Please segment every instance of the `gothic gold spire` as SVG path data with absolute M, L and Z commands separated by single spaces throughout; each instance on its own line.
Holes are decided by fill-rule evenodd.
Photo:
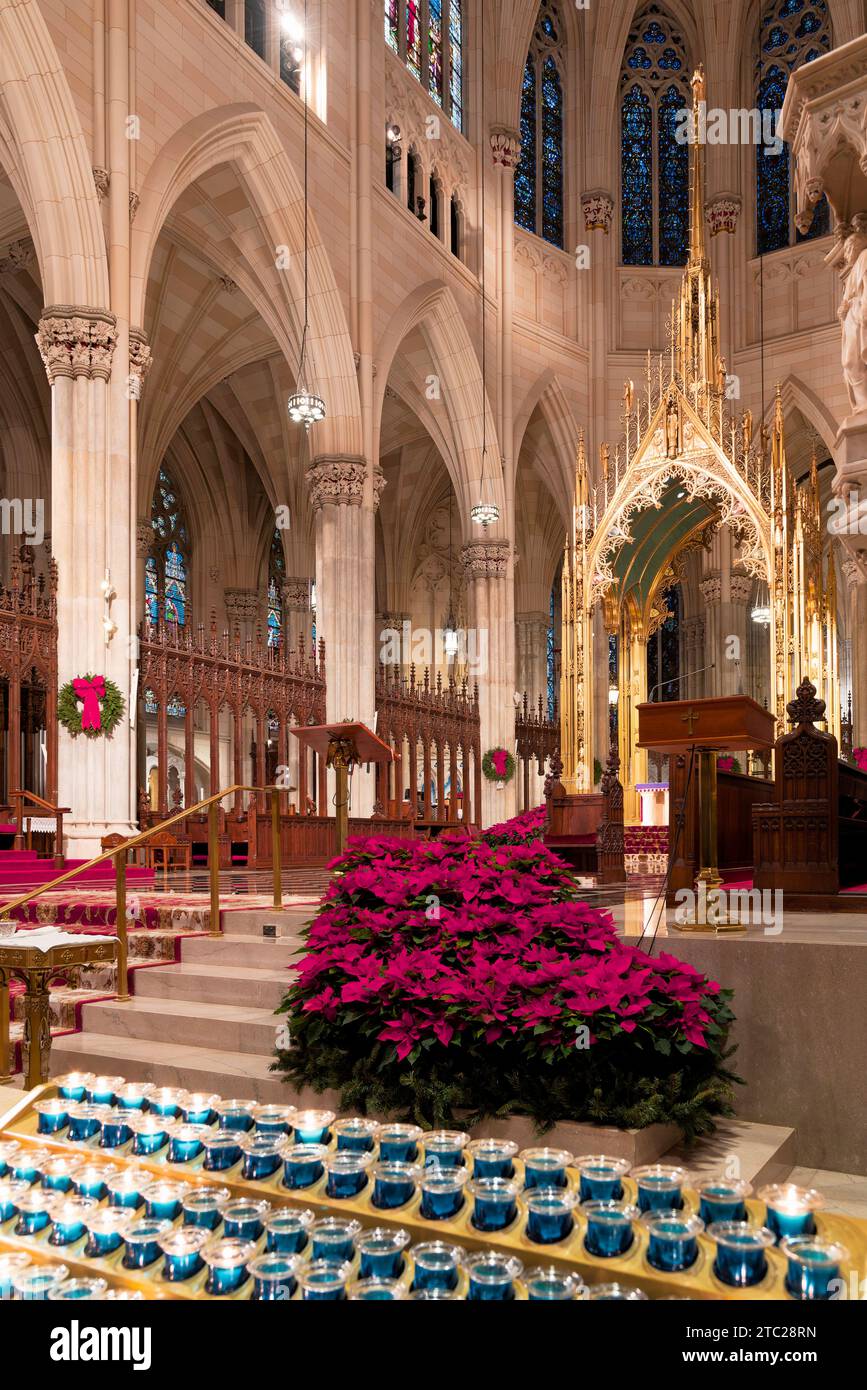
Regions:
M 690 183 L 688 257 L 682 280 L 679 302 L 676 309 L 677 331 L 677 369 L 687 387 L 699 386 L 707 402 L 720 389 L 721 363 L 718 335 L 718 293 L 712 282 L 705 240 L 704 217 L 704 146 L 706 90 L 703 65 L 699 65 L 691 80 L 693 102 L 689 147 Z
M 690 154 L 690 202 L 688 267 L 693 268 L 705 267 L 707 263 L 704 229 L 704 153 L 703 132 L 705 127 L 706 97 L 704 67 L 700 63 L 691 80 L 693 99 Z

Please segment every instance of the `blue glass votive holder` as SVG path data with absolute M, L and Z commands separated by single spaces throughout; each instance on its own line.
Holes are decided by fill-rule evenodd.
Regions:
M 20 1181 L 9 1178 L 0 1179 L 0 1223 L 7 1222 L 17 1215 L 20 1200 L 32 1189 L 27 1181 Z
M 186 1183 L 163 1180 L 157 1180 L 146 1185 L 142 1192 L 144 1199 L 146 1216 L 152 1219 L 163 1219 L 173 1221 L 181 1214 L 183 1201 L 190 1189 Z
M 18 1198 L 18 1216 L 12 1232 L 18 1236 L 31 1236 L 47 1228 L 51 1220 L 51 1211 L 54 1200 L 51 1193 L 40 1187 L 32 1187 Z
M 299 1263 L 297 1257 L 288 1254 L 271 1252 L 261 1255 L 249 1263 L 248 1270 L 253 1279 L 252 1300 L 257 1301 L 284 1301 L 291 1298 L 297 1287 L 296 1273 Z
M 420 1180 L 421 1188 L 421 1202 L 420 1209 L 422 1217 L 428 1220 L 448 1220 L 457 1215 L 463 1207 L 464 1201 L 463 1190 L 469 1176 L 466 1169 L 434 1166 L 424 1169 Z
M 762 1186 L 757 1195 L 766 1205 L 766 1224 L 779 1240 L 814 1234 L 816 1230 L 814 1213 L 824 1207 L 824 1199 L 818 1191 L 791 1184 Z
M 291 1133 L 295 1108 L 290 1106 L 284 1106 L 273 1104 L 260 1104 L 255 1106 L 253 1112 L 255 1128 L 258 1133 L 277 1135 L 287 1135 Z
M 682 1271 L 691 1267 L 697 1260 L 699 1251 L 698 1238 L 705 1225 L 698 1216 L 682 1214 L 676 1210 L 666 1212 L 650 1211 L 641 1218 L 649 1231 L 647 1254 L 648 1263 L 654 1268 L 666 1272 Z
M 0 1141 L 0 1179 L 8 1174 L 11 1160 L 19 1151 L 21 1146 L 17 1141 L 11 1140 L 6 1141 Z
M 584 1240 L 586 1250 L 592 1255 L 603 1258 L 610 1258 L 627 1253 L 634 1242 L 633 1222 L 639 1215 L 637 1207 L 618 1201 L 593 1201 L 584 1204 L 583 1209 L 587 1222 Z
M 244 1285 L 249 1277 L 247 1267 L 255 1254 L 255 1242 L 236 1238 L 224 1238 L 211 1241 L 201 1250 L 202 1259 L 208 1268 L 208 1275 L 205 1286 L 206 1292 L 213 1295 L 227 1295 L 233 1293 Z
M 339 1151 L 326 1156 L 325 1167 L 327 1176 L 326 1187 L 327 1195 L 334 1199 L 350 1199 L 359 1195 L 366 1188 L 369 1178 L 369 1171 L 373 1163 L 372 1154 L 352 1151 Z
M 70 1246 L 82 1239 L 85 1234 L 87 1220 L 95 1211 L 98 1205 L 95 1199 L 77 1196 L 58 1194 L 54 1196 L 51 1212 L 52 1228 L 48 1243 L 54 1246 Z
M 310 1209 L 296 1210 L 284 1208 L 270 1213 L 265 1221 L 266 1239 L 266 1251 L 270 1253 L 291 1254 L 301 1253 L 307 1247 L 310 1229 L 315 1219 L 314 1213 Z
M 840 1297 L 845 1287 L 841 1278 L 841 1266 L 849 1257 L 849 1251 L 838 1243 L 807 1236 L 783 1238 L 779 1246 L 788 1261 L 785 1283 L 786 1290 L 794 1299 L 808 1301 L 825 1301 Z
M 129 1122 L 130 1112 L 115 1106 L 107 1112 L 101 1122 L 99 1147 L 111 1149 L 119 1148 L 126 1144 L 132 1137 L 132 1130 Z
M 55 1079 L 59 1096 L 67 1100 L 78 1102 L 84 1101 L 87 1086 L 93 1079 L 93 1074 L 88 1072 L 73 1072 Z
M 294 1137 L 296 1144 L 328 1144 L 330 1137 L 330 1127 L 335 1118 L 334 1112 L 323 1110 L 315 1110 L 309 1109 L 295 1111 L 292 1121 Z
M 127 1082 L 116 1091 L 116 1104 L 121 1109 L 141 1112 L 147 1109 L 148 1098 L 155 1088 L 152 1083 Z
M 752 1192 L 752 1185 L 746 1181 L 717 1177 L 700 1184 L 698 1190 L 700 1202 L 698 1214 L 707 1226 L 716 1223 L 742 1223 L 748 1221 L 748 1215 L 745 1200 Z
M 130 1213 L 122 1209 L 107 1207 L 99 1207 L 85 1218 L 87 1238 L 83 1253 L 87 1258 L 98 1258 L 106 1256 L 120 1248 L 133 1219 Z
M 155 1087 L 151 1092 L 148 1098 L 148 1107 L 150 1112 L 157 1116 L 169 1119 L 177 1118 L 181 1113 L 181 1109 L 186 1099 L 187 1094 L 183 1089 L 172 1087 Z
M 394 1210 L 404 1206 L 414 1198 L 422 1170 L 420 1166 L 409 1163 L 382 1161 L 374 1165 L 372 1205 L 381 1210 Z
M 128 1269 L 144 1269 L 152 1265 L 161 1257 L 160 1238 L 173 1229 L 171 1222 L 165 1219 L 154 1219 L 145 1217 L 131 1225 L 125 1233 L 125 1248 L 122 1260 L 123 1266 Z
M 77 1158 L 68 1158 L 63 1155 L 57 1155 L 48 1160 L 43 1166 L 42 1173 L 42 1187 L 56 1193 L 67 1193 L 72 1190 L 74 1176 L 81 1165 L 81 1160 Z
M 129 1123 L 133 1134 L 132 1153 L 143 1158 L 157 1153 L 167 1144 L 172 1120 L 157 1113 L 130 1112 Z
M 203 1168 L 207 1171 L 227 1171 L 236 1165 L 242 1158 L 241 1135 L 236 1131 L 222 1130 L 211 1134 L 204 1141 L 205 1156 L 203 1162 Z
M 465 1162 L 464 1151 L 469 1141 L 469 1135 L 461 1131 L 437 1130 L 426 1133 L 423 1138 L 424 1156 L 425 1167 L 462 1168 Z
M 214 1240 L 209 1231 L 186 1226 L 170 1230 L 159 1237 L 159 1247 L 165 1257 L 160 1276 L 168 1282 L 182 1282 L 194 1276 L 203 1266 L 202 1250 Z
M 126 1083 L 124 1077 L 114 1076 L 92 1076 L 85 1088 L 86 1099 L 91 1103 L 113 1107 L 116 1102 L 117 1090 Z
M 422 1243 L 412 1248 L 411 1253 L 413 1268 L 412 1290 L 417 1292 L 430 1291 L 453 1292 L 458 1286 L 464 1255 L 462 1248 L 439 1241 Z
M 254 1127 L 253 1113 L 256 1102 L 234 1098 L 227 1100 L 220 1100 L 214 1106 L 218 1119 L 220 1129 L 238 1133 L 251 1131 Z
M 220 1097 L 216 1094 L 187 1092 L 184 1096 L 181 1105 L 181 1113 L 185 1123 L 200 1125 L 211 1125 L 216 1119 L 216 1106 L 220 1101 Z
M 112 1207 L 135 1211 L 144 1204 L 143 1189 L 153 1181 L 152 1174 L 133 1168 L 125 1168 L 106 1181 L 108 1204 Z
M 509 1301 L 515 1298 L 515 1280 L 519 1278 L 524 1267 L 518 1259 L 493 1251 L 471 1254 L 466 1261 L 469 1282 L 467 1296 L 467 1301 Z
M 107 1196 L 108 1182 L 117 1175 L 118 1170 L 114 1166 L 82 1163 L 73 1174 L 73 1189 L 80 1196 L 88 1197 L 100 1201 Z
M 418 1143 L 424 1132 L 418 1125 L 383 1123 L 378 1130 L 378 1155 L 381 1163 L 414 1163 L 418 1156 Z
M 399 1278 L 404 1268 L 404 1252 L 410 1240 L 409 1234 L 403 1229 L 376 1228 L 362 1232 L 355 1241 L 359 1256 L 359 1279 L 392 1280 Z
M 343 1301 L 346 1297 L 346 1290 L 350 1272 L 350 1264 L 316 1260 L 307 1265 L 299 1266 L 297 1277 L 301 1288 L 301 1296 L 304 1301 Z
M 579 1174 L 579 1194 L 580 1202 L 619 1202 L 623 1200 L 624 1194 L 622 1179 L 629 1169 L 629 1161 L 605 1155 L 592 1155 L 577 1157 L 573 1163 Z
M 379 1127 L 378 1122 L 362 1117 L 354 1117 L 333 1122 L 332 1133 L 336 1138 L 338 1151 L 371 1153 L 374 1151 L 376 1138 Z
M 254 1133 L 242 1136 L 242 1175 L 245 1179 L 253 1181 L 266 1179 L 279 1170 L 282 1160 L 282 1145 L 284 1136 L 278 1134 Z
M 13 1292 L 13 1280 L 32 1264 L 30 1256 L 24 1252 L 12 1252 L 8 1253 L 0 1253 L 0 1301 L 6 1301 L 12 1298 Z
M 329 1152 L 328 1148 L 321 1144 L 294 1144 L 290 1142 L 284 1143 L 281 1151 L 283 1160 L 283 1186 L 291 1190 L 305 1189 L 314 1186 L 324 1175 L 324 1161 Z
M 588 1292 L 588 1301 L 648 1301 L 648 1295 L 638 1288 L 621 1284 L 617 1282 L 590 1286 Z
M 205 1141 L 211 1137 L 211 1131 L 206 1125 L 181 1122 L 176 1122 L 170 1131 L 167 1158 L 170 1163 L 187 1163 L 195 1159 L 203 1152 Z
M 68 1279 L 51 1289 L 48 1294 L 48 1301 L 102 1301 L 108 1289 L 107 1281 L 99 1278 L 84 1278 L 82 1279 Z
M 578 1276 L 569 1274 L 553 1266 L 551 1267 L 540 1267 L 530 1271 L 523 1277 L 529 1301 L 574 1301 L 579 1293 L 584 1287 L 583 1282 Z
M 682 1191 L 688 1180 L 689 1176 L 686 1170 L 676 1166 L 660 1164 L 651 1164 L 634 1169 L 631 1175 L 637 1183 L 637 1204 L 642 1213 L 662 1211 L 667 1212 L 681 1209 L 683 1205 Z
M 578 1201 L 577 1193 L 570 1189 L 534 1187 L 524 1192 L 523 1199 L 527 1209 L 526 1235 L 528 1240 L 540 1244 L 552 1244 L 568 1238 L 574 1227 L 573 1211 Z
M 47 1301 L 51 1291 L 63 1284 L 69 1278 L 69 1269 L 64 1265 L 33 1265 L 28 1262 L 28 1266 L 21 1269 L 12 1279 L 12 1296 L 15 1301 Z
M 9 1174 L 14 1181 L 23 1181 L 33 1184 L 41 1181 L 44 1169 L 53 1156 L 50 1151 L 43 1149 L 22 1147 L 19 1153 L 10 1156 L 9 1167 Z
M 714 1222 L 707 1228 L 709 1236 L 716 1241 L 717 1246 L 713 1272 L 720 1281 L 730 1287 L 743 1288 L 752 1286 L 761 1282 L 768 1270 L 766 1250 L 775 1243 L 775 1236 L 768 1228 L 751 1226 L 747 1221 L 731 1221 Z
M 546 1147 L 538 1147 L 523 1150 L 519 1156 L 524 1165 L 524 1190 L 536 1188 L 564 1188 L 568 1185 L 567 1168 L 572 1162 L 572 1154 L 564 1150 Z
M 472 1175 L 474 1179 L 498 1178 L 509 1179 L 514 1178 L 514 1167 L 513 1160 L 518 1151 L 518 1146 L 514 1141 L 494 1139 L 481 1139 L 472 1141 L 468 1144 L 467 1149 L 472 1158 Z
M 237 1238 L 245 1242 L 256 1242 L 264 1231 L 264 1221 L 272 1209 L 267 1201 L 257 1201 L 245 1198 L 239 1198 L 226 1203 L 222 1210 L 225 1239 Z
M 231 1192 L 226 1188 L 208 1186 L 198 1188 L 186 1194 L 183 1200 L 183 1221 L 185 1225 L 214 1232 L 221 1223 L 223 1207 L 231 1200 Z
M 396 1280 L 390 1280 L 367 1278 L 351 1282 L 347 1287 L 347 1297 L 349 1301 L 398 1301 L 406 1298 L 405 1286 Z
M 474 1178 L 469 1182 L 468 1187 L 474 1198 L 471 1222 L 475 1229 L 485 1232 L 501 1231 L 513 1223 L 517 1217 L 518 1184 L 499 1177 Z
M 355 1241 L 362 1228 L 359 1222 L 341 1218 L 324 1217 L 315 1221 L 311 1227 L 311 1262 L 328 1262 L 340 1264 L 352 1262 L 355 1252 Z
M 57 1134 L 65 1128 L 68 1122 L 69 1101 L 61 1097 L 36 1101 L 34 1107 L 38 1117 L 37 1122 L 38 1134 L 45 1135 Z

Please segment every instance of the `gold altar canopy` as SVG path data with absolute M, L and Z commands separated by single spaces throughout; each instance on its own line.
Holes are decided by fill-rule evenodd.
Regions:
M 802 676 L 809 676 L 829 711 L 829 728 L 839 737 L 835 568 L 822 524 L 815 456 L 808 480 L 799 488 L 787 464 L 779 387 L 770 431 L 763 426 L 754 440 L 750 411 L 737 418 L 728 404 L 729 383 L 718 340 L 719 301 L 705 244 L 703 145 L 690 141 L 689 250 L 678 299 L 673 302 L 668 349 L 654 359 L 648 351 L 643 391 L 626 382 L 623 414 L 624 436 L 613 452 L 602 444 L 598 482 L 590 484 L 583 432 L 579 438 L 571 535 L 566 540 L 562 580 L 561 747 L 564 786 L 571 792 L 592 791 L 594 757 L 604 764 L 607 748 L 593 746 L 594 714 L 593 619 L 601 607 L 605 629 L 619 640 L 618 696 L 621 778 L 631 795 L 627 810 L 637 810 L 634 787 L 647 778 L 647 753 L 637 747 L 637 706 L 647 699 L 647 642 L 666 616 L 663 592 L 680 577 L 687 553 L 705 543 L 722 525 L 730 527 L 739 549 L 738 568 L 744 575 L 767 582 L 771 609 L 771 687 L 779 734 L 785 731 L 785 708 Z M 694 132 L 706 90 L 701 66 L 692 78 Z M 708 654 L 719 665 L 726 655 Z

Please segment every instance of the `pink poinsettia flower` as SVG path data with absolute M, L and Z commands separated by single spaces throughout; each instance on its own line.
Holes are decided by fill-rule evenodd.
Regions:
M 398 1060 L 403 1061 L 410 1054 L 419 1041 L 416 1023 L 412 1013 L 404 1011 L 398 1019 L 389 1021 L 385 1027 L 377 1036 L 378 1040 L 395 1042 Z

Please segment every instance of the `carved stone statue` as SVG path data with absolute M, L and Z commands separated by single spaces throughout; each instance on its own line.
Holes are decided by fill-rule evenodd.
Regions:
M 867 412 L 867 213 L 858 213 L 846 231 L 837 260 L 843 282 L 843 296 L 838 311 L 842 332 L 842 365 L 853 413 Z

